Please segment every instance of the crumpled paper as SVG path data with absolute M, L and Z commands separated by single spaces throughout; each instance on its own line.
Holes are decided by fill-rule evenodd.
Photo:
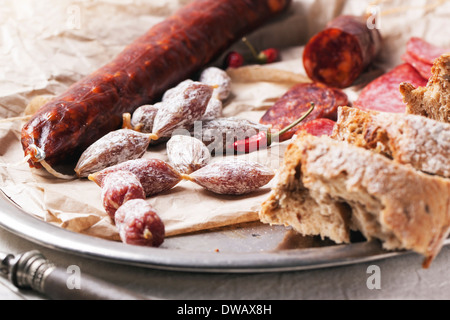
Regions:
M 108 62 L 129 43 L 189 1 L 185 0 L 92 0 L 88 1 L 62 0 L 24 0 L 16 1 L 0 0 L 0 108 L 0 119 L 21 116 L 32 98 L 41 95 L 58 95 L 73 83 Z M 309 81 L 304 73 L 301 57 L 302 47 L 308 39 L 323 28 L 326 23 L 339 14 L 363 14 L 369 8 L 381 18 L 381 31 L 384 37 L 383 50 L 376 62 L 357 85 L 346 90 L 351 100 L 355 100 L 361 87 L 378 74 L 400 63 L 408 38 L 418 36 L 438 45 L 450 46 L 447 32 L 449 26 L 450 4 L 444 1 L 379 1 L 379 6 L 372 6 L 370 1 L 344 0 L 294 0 L 289 12 L 248 36 L 249 40 L 258 48 L 276 47 L 281 49 L 281 62 L 265 66 L 251 66 L 229 72 L 233 82 L 231 98 L 224 105 L 223 115 L 239 117 L 257 121 L 272 104 L 295 83 Z M 23 153 L 20 143 L 20 131 L 23 121 L 0 122 L 0 189 L 25 211 L 43 220 L 69 230 L 107 239 L 119 240 L 116 228 L 102 207 L 99 187 L 86 179 L 69 181 L 58 179 L 44 171 L 31 169 L 22 161 Z M 239 197 L 219 196 L 206 191 L 191 182 L 183 181 L 170 191 L 148 199 L 165 222 L 167 236 L 176 235 L 257 220 L 260 206 L 267 196 L 274 181 L 254 194 Z M 277 170 L 282 162 L 284 151 L 289 141 L 252 154 L 242 156 Z M 144 156 L 168 160 L 164 145 L 150 148 Z M 231 49 L 249 54 L 243 43 L 236 43 Z

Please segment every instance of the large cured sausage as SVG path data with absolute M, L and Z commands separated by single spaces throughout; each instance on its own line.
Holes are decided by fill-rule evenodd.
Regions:
M 218 56 L 239 38 L 258 27 L 288 7 L 290 0 L 197 0 L 180 9 L 172 16 L 153 27 L 127 47 L 114 60 L 72 86 L 65 92 L 41 108 L 22 129 L 22 145 L 31 167 L 41 167 L 39 162 L 44 156 L 46 164 L 55 165 L 76 162 L 82 151 L 105 134 L 120 127 L 123 113 L 132 112 L 141 105 L 152 103 L 167 90 L 199 70 Z
M 342 88 L 349 87 L 369 65 L 373 61 L 381 46 L 381 35 L 377 29 L 369 29 L 367 25 L 367 21 L 364 17 L 350 16 L 339 16 L 329 23 L 325 29 L 310 39 L 305 48 L 303 58 L 303 62 L 305 70 L 308 75 L 312 80 L 326 84 L 333 87 Z

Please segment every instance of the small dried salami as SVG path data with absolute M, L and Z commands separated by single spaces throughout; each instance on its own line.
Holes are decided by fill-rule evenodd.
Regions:
M 168 100 L 175 96 L 180 89 L 193 83 L 194 81 L 190 79 L 186 79 L 174 87 L 168 90 L 163 94 L 162 101 L 163 102 Z
M 154 136 L 151 134 L 146 134 L 127 129 L 121 129 L 111 132 L 101 138 L 84 151 L 74 169 L 78 177 L 86 177 L 93 173 L 128 160 L 132 160 L 142 157 Z
M 221 116 L 222 112 L 223 105 L 221 100 L 217 96 L 216 91 L 220 88 L 213 89 L 213 94 L 209 102 L 203 115 L 200 120 L 209 120 L 217 118 Z M 175 87 L 167 91 L 163 96 L 162 100 L 163 102 L 169 100 L 174 97 L 181 88 L 190 84 L 194 83 L 194 81 L 190 79 L 187 79 Z M 157 104 L 160 105 L 161 103 Z
M 108 215 L 114 220 L 115 214 L 118 208 L 122 206 L 126 202 L 133 199 L 145 199 L 145 192 L 138 178 L 133 173 L 126 171 L 116 171 L 108 174 L 105 178 L 103 184 L 101 196 L 103 206 Z
M 392 70 L 374 80 L 363 89 L 354 105 L 362 110 L 387 112 L 396 113 L 403 113 L 406 111 L 406 107 L 399 89 L 402 82 L 407 82 L 412 84 L 416 87 L 425 86 L 428 82 L 410 65 L 406 63 L 398 66 Z
M 223 104 L 222 101 L 214 97 L 212 97 L 209 102 L 207 106 L 206 110 L 204 114 L 200 120 L 204 121 L 211 120 L 218 118 L 220 118 L 222 115 Z
M 181 181 L 181 174 L 166 162 L 158 159 L 135 159 L 110 167 L 96 173 L 89 175 L 89 179 L 101 187 L 103 187 L 104 179 L 109 173 L 117 171 L 129 171 L 136 175 L 143 187 L 147 197 L 170 190 Z
M 191 136 L 178 135 L 172 137 L 167 143 L 167 154 L 170 162 L 176 170 L 183 174 L 189 174 L 207 165 L 211 159 L 211 155 L 208 149 L 203 142 Z
M 164 242 L 165 234 L 165 225 L 151 205 L 142 199 L 135 199 L 125 202 L 116 212 L 115 219 L 115 223 L 122 241 L 127 244 L 133 245 L 153 247 L 159 247 Z
M 161 107 L 159 108 L 154 120 L 152 133 L 159 137 L 169 137 L 176 129 L 189 127 L 193 125 L 195 121 L 201 119 L 205 112 L 209 102 L 212 96 L 213 90 L 211 86 L 197 82 L 191 82 L 187 81 L 182 85 L 177 86 L 169 98 L 163 101 Z
M 158 103 L 154 105 L 144 105 L 136 109 L 133 113 L 128 120 L 128 115 L 124 117 L 124 122 L 123 126 L 130 129 L 141 132 L 146 133 L 152 133 L 153 127 L 154 119 L 158 110 L 162 103 Z
M 284 141 L 290 139 L 299 129 L 310 121 L 321 118 L 325 118 L 335 121 L 337 118 L 337 111 L 339 106 L 348 105 L 348 99 L 345 93 L 338 89 L 330 88 L 324 85 L 317 83 L 307 83 L 294 86 L 279 99 L 275 103 L 261 118 L 260 123 L 267 125 L 271 125 L 274 132 L 279 131 L 288 126 L 308 111 L 312 103 L 316 106 L 313 111 L 302 123 L 280 136 L 280 141 Z
M 274 177 L 274 171 L 258 163 L 235 158 L 229 159 L 225 158 L 224 160 L 212 163 L 189 175 L 183 175 L 183 179 L 191 181 L 214 193 L 224 195 L 243 195 L 253 192 L 269 183 Z
M 213 96 L 222 101 L 226 100 L 230 96 L 231 92 L 231 79 L 227 73 L 223 70 L 219 68 L 215 67 L 209 67 L 201 73 L 199 81 L 206 84 L 217 87 L 213 91 Z
M 343 88 L 350 87 L 375 58 L 381 47 L 381 36 L 378 30 L 374 28 L 370 30 L 367 26 L 367 19 L 363 17 L 343 15 L 336 18 L 327 25 L 325 29 L 310 39 L 305 48 L 303 56 L 303 62 L 305 70 L 310 78 L 314 81 L 323 83 L 332 87 Z

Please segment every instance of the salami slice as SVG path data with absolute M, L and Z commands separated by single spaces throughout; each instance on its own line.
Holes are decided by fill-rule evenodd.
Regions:
M 327 25 L 326 29 L 314 36 L 306 45 L 303 56 L 303 62 L 305 70 L 310 78 L 314 81 L 323 83 L 333 87 L 342 88 L 349 87 L 369 65 L 373 60 L 377 54 L 381 46 L 381 35 L 377 29 L 368 29 L 366 20 L 362 17 L 344 15 L 336 18 Z
M 409 53 L 405 53 L 402 57 L 403 61 L 404 61 L 409 64 L 418 71 L 423 78 L 428 79 L 430 78 L 432 74 L 431 70 L 433 65 L 422 61 L 416 58 L 410 54 Z
M 374 80 L 364 88 L 354 105 L 359 108 L 365 110 L 370 110 L 395 113 L 405 113 L 406 107 L 399 89 L 401 82 L 407 82 L 412 84 L 416 87 L 427 85 L 427 80 L 422 77 L 410 64 L 405 63 L 398 66 L 392 70 Z
M 302 123 L 280 137 L 280 141 L 284 141 L 290 139 L 302 126 L 311 121 L 316 119 L 325 118 L 336 120 L 337 116 L 337 110 L 339 105 L 348 105 L 348 100 L 346 94 L 338 89 L 330 88 L 324 85 L 316 83 L 310 83 L 306 84 L 299 84 L 293 87 L 280 98 L 264 115 L 261 119 L 260 123 L 272 126 L 273 131 L 278 131 L 288 126 L 303 115 L 310 109 L 311 103 L 315 103 L 315 109 Z
M 318 137 L 324 135 L 331 136 L 336 122 L 332 120 L 324 118 L 319 118 L 321 119 L 316 119 L 309 122 L 303 125 L 296 133 L 296 135 L 298 135 L 305 132 Z
M 433 61 L 442 55 L 442 54 L 450 52 L 450 48 L 439 47 L 429 43 L 422 39 L 417 37 L 413 37 L 408 41 L 406 50 L 408 54 L 420 61 L 424 63 L 432 65 L 435 62 Z
M 425 79 L 429 79 L 432 74 L 431 70 L 435 59 L 448 52 L 450 52 L 449 48 L 444 48 L 433 45 L 420 38 L 414 37 L 408 41 L 407 46 L 406 53 L 402 57 L 403 60 L 408 63 L 418 71 Z

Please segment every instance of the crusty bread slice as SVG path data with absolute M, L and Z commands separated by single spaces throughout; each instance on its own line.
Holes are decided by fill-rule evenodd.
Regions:
M 341 141 L 345 141 L 356 146 L 372 150 L 393 159 L 402 164 L 408 164 L 421 171 L 446 177 L 450 177 L 450 124 L 441 122 L 416 115 L 410 115 L 363 111 L 355 108 L 341 107 L 338 111 L 338 119 L 331 138 Z
M 432 77 L 430 78 L 426 87 L 422 87 L 416 88 L 409 83 L 402 83 L 400 86 L 400 91 L 403 96 L 403 100 L 407 105 L 406 112 L 409 114 L 414 114 L 440 121 L 450 123 L 450 52 L 437 58 L 432 68 Z
M 264 223 L 288 225 L 303 235 L 318 235 L 329 238 L 339 243 L 348 243 L 351 229 L 359 230 L 369 240 L 374 238 L 380 240 L 386 250 L 407 249 L 413 250 L 425 256 L 424 266 L 427 267 L 440 250 L 450 231 L 450 180 L 422 173 L 409 166 L 399 164 L 383 156 L 345 142 L 336 141 L 326 136 L 316 137 L 309 135 L 301 135 L 287 149 L 283 165 L 278 174 L 278 180 L 268 199 L 263 203 L 259 218 Z

